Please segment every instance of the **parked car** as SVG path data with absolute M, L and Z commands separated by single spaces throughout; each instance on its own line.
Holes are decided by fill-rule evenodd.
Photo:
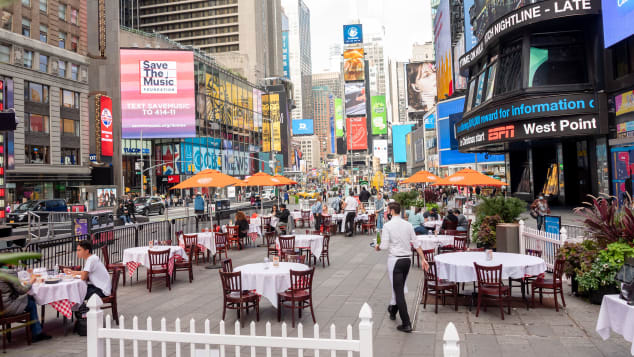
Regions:
M 165 206 L 163 200 L 157 196 L 153 196 L 149 197 L 139 197 L 134 200 L 135 210 L 135 214 L 141 214 L 147 216 L 151 213 L 157 213 L 160 215 L 164 214 Z
M 265 200 L 272 200 L 276 198 L 274 190 L 267 190 L 262 193 L 262 199 Z
M 28 212 L 33 212 L 40 216 L 41 221 L 47 221 L 49 212 L 67 212 L 68 210 L 65 199 L 50 199 L 48 200 L 36 200 L 28 201 L 19 205 L 16 209 L 7 215 L 8 224 L 14 226 L 23 225 L 28 223 Z
M 320 194 L 320 192 L 318 191 L 312 191 L 310 192 L 301 192 L 297 195 L 301 198 L 307 199 L 308 198 L 314 199 L 318 197 Z

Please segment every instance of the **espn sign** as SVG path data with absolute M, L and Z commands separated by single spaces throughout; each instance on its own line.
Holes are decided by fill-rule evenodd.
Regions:
M 510 139 L 515 137 L 515 125 L 507 125 L 505 126 L 501 126 L 489 129 L 488 132 L 488 142 L 493 141 L 505 139 Z

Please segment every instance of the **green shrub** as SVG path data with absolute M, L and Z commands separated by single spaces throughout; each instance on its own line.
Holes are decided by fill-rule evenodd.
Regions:
M 473 236 L 475 241 L 481 225 L 485 217 L 498 215 L 501 219 L 501 223 L 516 223 L 521 213 L 527 211 L 527 205 L 525 201 L 512 197 L 496 196 L 491 198 L 487 197 L 481 197 L 481 202 L 475 207 L 474 211 L 476 218 L 472 225 L 473 229 Z

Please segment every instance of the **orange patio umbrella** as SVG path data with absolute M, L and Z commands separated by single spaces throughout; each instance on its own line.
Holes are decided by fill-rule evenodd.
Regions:
M 220 188 L 238 184 L 242 181 L 238 179 L 215 170 L 207 169 L 198 173 L 184 181 L 169 189 L 183 189 L 203 187 L 211 187 Z
M 417 172 L 408 178 L 400 182 L 401 184 L 424 183 L 430 183 L 435 182 L 440 179 L 439 178 L 439 177 L 425 170 L 422 170 Z
M 273 177 L 278 179 L 283 183 L 280 185 L 296 185 L 297 183 L 297 182 L 286 177 L 281 175 L 274 175 Z
M 240 181 L 241 182 L 235 185 L 244 187 L 249 186 L 254 187 L 273 186 L 278 186 L 285 185 L 288 183 L 283 183 L 281 179 L 277 177 L 275 177 L 263 172 L 259 172 L 245 179 Z
M 504 186 L 508 184 L 499 180 L 492 178 L 472 169 L 464 169 L 459 171 L 454 174 L 438 180 L 432 185 L 443 186 L 490 186 L 499 187 Z

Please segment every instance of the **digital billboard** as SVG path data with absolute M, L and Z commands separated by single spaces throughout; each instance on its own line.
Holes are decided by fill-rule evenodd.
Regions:
M 96 97 L 98 101 L 98 108 L 100 125 L 101 135 L 100 133 L 101 151 L 101 156 L 112 157 L 113 155 L 113 131 L 112 100 L 110 97 L 104 95 L 100 95 Z
M 348 44 L 363 43 L 363 37 L 362 24 L 352 24 L 348 25 L 343 25 L 344 44 Z
M 313 135 L 314 133 L 314 124 L 312 119 L 293 119 L 292 122 L 292 127 L 293 135 Z
M 196 136 L 195 115 L 194 59 L 192 51 L 145 49 L 120 49 L 121 108 L 122 118 L 122 138 L 138 138 L 142 136 L 146 138 L 175 138 L 192 137 Z
M 453 64 L 452 57 L 451 34 L 451 27 L 450 18 L 451 16 L 449 0 L 440 0 L 434 21 L 434 46 L 436 58 L 437 92 L 437 99 L 441 100 L 453 95 L 453 77 L 452 70 Z
M 346 131 L 347 141 L 347 146 L 348 150 L 365 150 L 368 148 L 367 143 L 367 138 L 368 134 L 367 130 L 366 117 L 347 117 L 347 127 Z
M 464 25 L 465 33 L 464 31 L 465 37 L 465 51 L 467 52 L 477 45 L 478 40 L 474 33 L 473 28 L 471 24 L 469 11 L 474 4 L 475 0 L 464 0 L 463 8 L 464 12 L 464 19 L 465 23 Z
M 371 115 L 372 131 L 372 135 L 383 135 L 387 134 L 387 112 L 385 95 L 378 96 L 371 96 Z
M 393 157 L 394 163 L 404 163 L 407 161 L 406 148 L 406 135 L 411 132 L 414 124 L 409 124 L 405 125 L 392 125 L 392 143 Z
M 607 48 L 628 37 L 634 34 L 634 0 L 620 0 L 616 1 L 612 0 L 602 0 L 603 33 L 604 35 L 604 46 Z
M 436 70 L 433 62 L 419 62 L 417 63 L 410 63 L 406 64 L 407 82 L 407 90 L 408 112 L 427 111 L 435 104 L 436 88 Z
M 489 0 L 485 0 L 471 1 L 467 0 L 464 5 L 465 11 L 465 22 L 473 29 L 473 33 L 478 39 L 482 39 L 487 28 L 494 22 L 501 17 L 523 6 L 540 1 L 522 0 L 507 0 L 503 1 Z
M 345 116 L 366 115 L 366 99 L 364 82 L 347 82 L 344 87 L 345 101 Z
M 365 79 L 364 58 L 364 52 L 363 48 L 359 48 L 355 49 L 349 49 L 344 51 L 344 81 L 361 81 Z
M 335 98 L 334 102 L 335 122 L 335 136 L 338 138 L 343 137 L 344 133 L 344 117 L 343 100 L 340 98 Z
M 388 141 L 384 139 L 379 139 L 377 140 L 373 140 L 373 154 L 374 156 L 379 158 L 380 165 L 381 164 L 387 164 L 388 162 Z

